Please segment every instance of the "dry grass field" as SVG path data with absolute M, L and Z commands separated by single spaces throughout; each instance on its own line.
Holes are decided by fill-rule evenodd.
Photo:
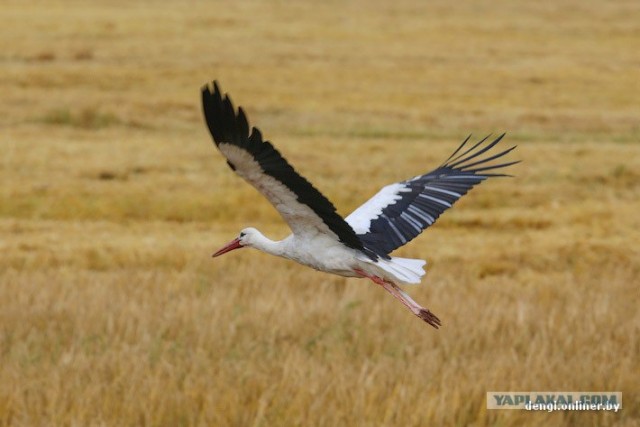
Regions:
M 344 2 L 17 1 L 3 0 L 0 6 L 0 354 L 0 426 L 640 426 L 640 72 L 640 6 L 636 0 L 532 2 L 516 1 Z M 288 230 L 271 206 L 227 168 L 208 135 L 200 110 L 199 87 L 215 77 L 282 153 L 346 214 L 386 184 L 430 170 L 444 160 L 467 134 L 509 133 L 503 144 L 517 144 L 514 178 L 484 182 L 398 255 L 428 259 L 428 273 L 422 285 L 407 290 L 443 320 L 438 332 L 417 319 L 381 289 L 367 281 L 334 277 L 247 249 L 212 260 L 209 255 L 246 226 L 256 226 L 273 238 L 283 238 Z M 623 391 L 623 410 L 617 413 L 496 411 L 486 409 L 486 391 Z

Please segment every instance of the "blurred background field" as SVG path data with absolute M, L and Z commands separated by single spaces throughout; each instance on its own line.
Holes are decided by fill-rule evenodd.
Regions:
M 640 265 L 640 5 L 637 1 L 479 2 L 470 1 L 318 2 L 243 1 L 237 2 L 3 1 L 0 10 L 0 356 L 0 425 L 15 426 L 206 426 L 383 426 L 640 425 L 640 317 L 638 313 Z M 446 158 L 467 134 L 508 133 L 504 144 L 517 144 L 514 178 L 490 181 L 473 190 L 421 237 L 396 253 L 429 260 L 424 284 L 408 291 L 443 320 L 438 332 L 418 320 L 378 287 L 363 281 L 328 276 L 248 249 L 212 261 L 210 254 L 246 226 L 256 226 L 275 239 L 286 236 L 287 229 L 271 206 L 227 168 L 212 144 L 200 111 L 199 88 L 215 77 L 282 153 L 346 214 L 386 184 L 430 170 Z M 618 413 L 538 413 L 485 410 L 486 391 L 622 391 L 624 409 Z

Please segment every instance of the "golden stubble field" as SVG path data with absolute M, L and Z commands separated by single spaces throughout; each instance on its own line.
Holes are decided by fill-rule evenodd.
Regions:
M 3 2 L 1 8 L 0 141 L 0 425 L 15 426 L 311 426 L 431 426 L 639 425 L 640 142 L 639 71 L 640 8 L 636 1 L 454 2 L 428 2 L 159 2 Z M 229 171 L 211 143 L 200 112 L 199 86 L 216 77 L 280 151 L 346 214 L 384 185 L 437 167 L 467 134 L 508 133 L 505 144 L 517 144 L 515 178 L 490 181 L 475 189 L 399 255 L 429 260 L 425 283 L 408 291 L 443 319 L 439 332 L 419 321 L 382 290 L 368 282 L 325 275 L 246 249 L 212 261 L 209 254 L 250 224 L 278 239 L 288 231 L 269 204 Z M 486 391 L 622 391 L 624 409 L 618 413 L 537 413 L 485 410 Z

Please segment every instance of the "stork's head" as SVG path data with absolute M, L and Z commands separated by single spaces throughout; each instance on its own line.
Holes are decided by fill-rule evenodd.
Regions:
M 234 239 L 212 255 L 212 257 L 216 257 L 224 254 L 233 250 L 249 246 L 253 246 L 253 239 L 259 232 L 254 228 L 249 227 L 242 230 L 241 231 L 238 237 Z

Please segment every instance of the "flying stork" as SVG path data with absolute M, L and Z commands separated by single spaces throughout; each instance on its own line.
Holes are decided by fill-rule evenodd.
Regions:
M 515 148 L 515 146 L 495 154 L 488 152 L 501 141 L 504 134 L 486 144 L 488 137 L 468 147 L 469 136 L 441 166 L 426 174 L 388 185 L 344 219 L 337 212 L 333 204 L 289 164 L 269 141 L 264 140 L 258 127 L 250 127 L 245 113 L 241 107 L 236 110 L 228 94 L 223 94 L 215 80 L 212 86 L 206 84 L 202 89 L 202 100 L 205 119 L 216 146 L 225 157 L 230 168 L 252 185 L 270 201 L 290 227 L 293 233 L 281 241 L 273 241 L 254 228 L 246 228 L 233 240 L 212 255 L 216 257 L 242 247 L 252 247 L 274 255 L 286 258 L 321 271 L 348 277 L 369 278 L 403 303 L 411 312 L 437 329 L 442 324 L 437 316 L 417 303 L 397 285 L 400 284 L 418 284 L 425 273 L 423 260 L 392 257 L 391 252 L 406 244 L 435 222 L 440 215 L 471 188 L 488 178 L 508 175 L 492 172 L 519 162 L 515 161 L 490 165 L 490 161 L 501 158 Z

